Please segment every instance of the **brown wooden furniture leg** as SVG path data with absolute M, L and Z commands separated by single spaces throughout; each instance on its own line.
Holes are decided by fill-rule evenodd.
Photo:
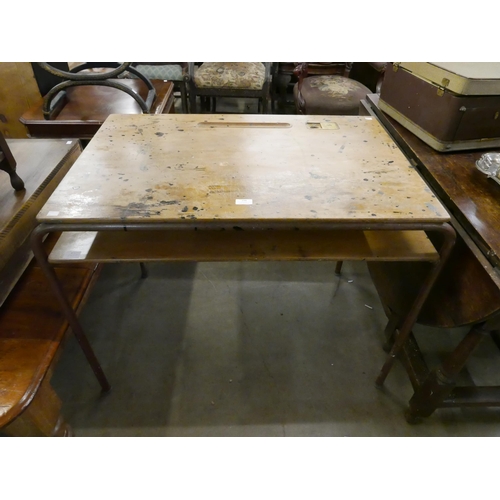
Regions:
M 9 436 L 22 437 L 71 437 L 73 434 L 71 427 L 65 422 L 60 412 L 62 404 L 59 398 L 50 384 L 49 378 L 46 378 L 40 387 L 32 402 L 27 407 L 15 420 L 1 430 Z
M 11 151 L 5 139 L 0 132 L 0 170 L 5 171 L 9 175 L 11 184 L 16 191 L 20 191 L 24 189 L 24 183 L 17 173 L 16 170 L 16 161 L 13 156 Z
M 484 324 L 474 325 L 464 338 L 438 369 L 432 371 L 422 385 L 415 393 L 409 403 L 409 407 L 405 414 L 406 419 L 410 423 L 416 423 L 420 417 L 426 417 L 431 415 L 437 408 L 441 406 L 444 399 L 448 396 L 455 386 L 455 380 L 473 351 L 484 337 L 485 335 L 489 335 L 489 331 L 485 330 Z
M 396 331 L 401 328 L 401 318 L 394 314 L 390 311 L 385 311 L 389 319 L 384 331 L 385 341 L 383 345 L 384 352 L 390 352 L 394 343 L 395 339 Z
M 342 265 L 343 265 L 343 261 L 338 261 L 336 264 L 335 270 L 335 274 L 338 275 L 342 274 L 341 273 Z

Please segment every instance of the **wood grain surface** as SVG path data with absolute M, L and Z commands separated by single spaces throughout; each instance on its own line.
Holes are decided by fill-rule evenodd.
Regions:
M 60 223 L 193 222 L 198 225 L 211 221 L 272 223 L 279 220 L 300 224 L 330 222 L 369 224 L 443 222 L 449 221 L 447 212 L 377 121 L 366 117 L 227 115 L 110 115 L 69 173 L 50 198 L 38 216 L 39 221 Z M 225 126 L 215 126 L 204 123 L 217 121 Z M 272 124 L 278 122 L 277 126 L 258 126 L 259 123 Z
M 379 110 L 384 123 L 389 129 L 403 149 L 418 162 L 420 170 L 425 179 L 438 195 L 446 206 L 462 225 L 475 242 L 494 265 L 500 264 L 500 185 L 485 175 L 476 168 L 475 163 L 486 151 L 480 150 L 463 152 L 441 153 L 434 150 L 409 131 Z M 377 110 L 378 96 L 369 95 L 369 100 Z
M 66 319 L 58 304 L 54 299 L 47 278 L 33 260 L 0 310 L 0 357 L 1 361 L 0 372 L 0 428 L 8 424 L 25 410 L 33 399 L 53 362 L 68 326 Z M 96 278 L 100 269 L 95 264 L 81 263 L 55 269 L 57 275 L 64 287 L 70 302 L 75 310 L 79 310 L 83 305 L 90 289 Z
M 153 261 L 252 261 L 293 260 L 297 261 L 318 260 L 383 260 L 432 261 L 438 259 L 438 253 L 423 231 L 341 231 L 306 230 L 298 231 L 288 230 L 256 231 L 184 230 L 172 231 L 110 231 L 94 232 L 88 231 L 78 232 L 66 231 L 61 236 L 50 255 L 49 260 L 53 263 L 88 261 L 96 262 Z
M 29 247 L 23 244 L 28 237 L 35 225 L 35 216 L 80 154 L 81 146 L 78 140 L 69 141 L 56 139 L 8 139 L 8 143 L 17 163 L 17 172 L 22 178 L 25 184 L 25 190 L 15 191 L 11 186 L 6 173 L 0 171 L 0 306 L 32 257 Z

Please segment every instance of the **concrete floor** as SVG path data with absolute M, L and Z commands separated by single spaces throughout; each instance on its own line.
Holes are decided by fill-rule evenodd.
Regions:
M 334 274 L 335 262 L 291 262 L 249 263 L 173 263 L 148 265 L 149 277 L 141 280 L 139 265 L 117 264 L 106 266 L 80 318 L 113 389 L 109 394 L 101 397 L 99 386 L 74 339 L 70 339 L 55 371 L 52 383 L 63 401 L 63 414 L 78 436 L 500 436 L 500 409 L 440 409 L 419 425 L 408 425 L 402 415 L 413 392 L 404 368 L 397 362 L 381 391 L 373 383 L 387 355 L 381 348 L 386 319 L 364 262 L 345 263 L 340 277 Z M 486 338 L 463 375 L 465 383 L 500 384 L 500 353 L 491 340 Z M 414 332 L 431 366 L 458 343 L 465 330 L 443 331 L 416 326 Z M 236 101 L 220 111 L 233 112 L 256 112 L 255 104 Z
M 54 374 L 53 383 L 64 403 L 63 413 L 78 436 L 495 436 L 500 434 L 500 411 L 496 409 L 461 409 L 439 410 L 421 424 L 410 426 L 402 415 L 413 390 L 401 365 L 396 364 L 382 391 L 375 388 L 374 381 L 385 359 L 382 347 L 385 316 L 364 262 L 345 263 L 341 277 L 335 276 L 333 262 L 291 262 L 249 263 L 183 263 L 149 264 L 149 278 L 141 280 L 138 264 L 113 264 L 105 268 L 81 316 L 82 323 L 113 387 L 109 394 L 100 397 L 99 387 L 79 348 L 72 339 L 68 344 Z M 426 351 L 436 356 L 455 345 L 463 332 L 434 331 L 420 327 L 415 331 Z M 472 372 L 481 383 L 494 377 L 500 354 L 488 339 L 478 350 Z

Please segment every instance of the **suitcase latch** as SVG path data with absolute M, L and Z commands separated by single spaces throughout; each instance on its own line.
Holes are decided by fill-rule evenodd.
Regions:
M 445 78 L 443 78 L 441 84 L 441 86 L 439 86 L 437 91 L 437 95 L 440 96 L 444 95 L 444 92 L 447 86 L 449 85 L 450 81 L 449 79 Z

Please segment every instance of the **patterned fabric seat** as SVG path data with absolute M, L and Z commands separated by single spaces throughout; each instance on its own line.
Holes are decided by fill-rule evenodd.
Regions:
M 183 81 L 183 70 L 181 65 L 169 64 L 154 65 L 150 64 L 134 64 L 134 67 L 149 79 L 156 79 L 167 80 L 177 82 Z M 129 76 L 134 77 L 134 74 Z
M 386 64 L 382 63 L 354 62 L 350 68 L 348 77 L 337 74 L 308 76 L 308 63 L 301 63 L 297 68 L 298 83 L 294 87 L 294 97 L 298 114 L 336 115 L 359 115 L 360 102 L 370 93 L 379 92 Z
M 265 66 L 260 62 L 247 62 L 224 63 L 211 62 L 207 63 L 203 63 L 199 68 L 195 69 L 194 76 L 194 81 L 197 87 L 202 88 L 216 88 L 239 89 L 262 90 L 265 80 Z
M 360 101 L 365 98 L 367 94 L 371 93 L 370 89 L 361 83 L 346 77 L 337 75 L 335 76 L 324 75 L 311 77 L 304 79 L 301 89 L 302 95 L 307 107 L 307 114 L 349 115 L 358 115 Z M 294 86 L 294 97 L 297 98 L 298 87 Z
M 216 97 L 258 98 L 261 112 L 267 113 L 269 109 L 271 81 L 271 62 L 204 62 L 197 68 L 194 63 L 188 63 L 190 112 L 197 113 L 197 96 L 199 98 L 202 108 L 206 110 L 211 106 L 211 113 L 216 112 Z

